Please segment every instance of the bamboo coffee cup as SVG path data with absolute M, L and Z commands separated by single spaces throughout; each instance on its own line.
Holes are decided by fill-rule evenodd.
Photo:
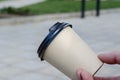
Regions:
M 81 39 L 81 37 L 76 34 L 72 28 L 72 25 L 67 23 L 60 23 L 58 22 L 52 26 L 49 30 L 49 34 L 47 36 L 43 41 L 40 46 L 38 50 L 38 54 L 41 59 L 41 60 L 45 60 L 51 64 L 66 75 L 67 76 L 73 80 L 77 80 L 76 71 L 77 69 L 82 68 L 87 71 L 92 75 L 93 75 L 100 69 L 103 64 L 99 59 L 97 56 L 90 48 L 85 42 L 85 41 Z

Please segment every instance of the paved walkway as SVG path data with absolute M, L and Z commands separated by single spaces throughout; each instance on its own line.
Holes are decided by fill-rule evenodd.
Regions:
M 67 22 L 73 24 L 73 28 L 88 44 L 97 54 L 104 52 L 107 52 L 115 50 L 120 50 L 120 13 L 118 12 L 116 13 L 111 13 L 102 15 L 99 17 L 90 16 L 85 18 L 86 19 L 80 19 L 79 17 L 75 17 L 64 19 L 63 18 L 49 19 L 44 21 L 30 22 L 19 24 L 15 25 L 17 24 L 2 25 L 0 28 L 0 75 L 0 79 L 3 80 L 71 80 L 65 76 L 49 64 L 46 62 L 41 62 L 37 56 L 37 54 L 36 52 L 39 45 L 48 32 L 49 27 L 53 25 L 54 23 L 58 21 L 63 22 Z M 99 72 L 97 75 L 107 76 L 114 75 L 120 75 L 120 66 L 116 65 L 112 66 L 105 64 L 103 68 Z
M 8 6 L 17 8 L 25 6 L 36 3 L 45 1 L 43 0 L 28 0 L 30 1 L 26 0 L 7 0 L 9 1 L 4 1 L 0 2 L 0 9 L 6 7 L 10 7 Z

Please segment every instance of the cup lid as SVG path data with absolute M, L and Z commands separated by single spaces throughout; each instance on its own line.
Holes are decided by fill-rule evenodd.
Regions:
M 63 29 L 67 27 L 71 27 L 72 29 L 72 25 L 68 23 L 62 22 L 63 23 L 58 22 L 52 26 L 49 30 L 49 33 L 46 37 L 42 42 L 39 47 L 37 51 L 38 55 L 41 59 L 41 60 L 45 60 L 43 59 L 44 53 L 46 49 L 54 39 Z

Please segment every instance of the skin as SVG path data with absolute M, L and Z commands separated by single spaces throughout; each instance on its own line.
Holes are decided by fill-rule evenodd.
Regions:
M 114 77 L 94 77 L 91 75 L 86 71 L 80 68 L 80 69 L 77 70 L 77 74 L 78 80 L 120 80 L 120 76 Z M 100 59 L 105 63 L 113 65 L 114 64 L 116 64 L 120 65 L 120 52 L 114 51 L 115 52 L 111 52 L 106 54 L 101 54 L 98 56 L 99 58 Z

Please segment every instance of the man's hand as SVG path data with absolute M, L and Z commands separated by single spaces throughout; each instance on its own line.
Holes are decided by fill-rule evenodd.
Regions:
M 77 72 L 78 80 L 120 80 L 120 76 L 118 77 L 92 77 L 92 75 L 91 75 L 86 71 L 82 69 L 81 69 L 77 70 Z M 112 53 L 105 54 L 101 54 L 98 56 L 104 63 L 111 64 L 120 64 L 120 52 L 110 52 Z

